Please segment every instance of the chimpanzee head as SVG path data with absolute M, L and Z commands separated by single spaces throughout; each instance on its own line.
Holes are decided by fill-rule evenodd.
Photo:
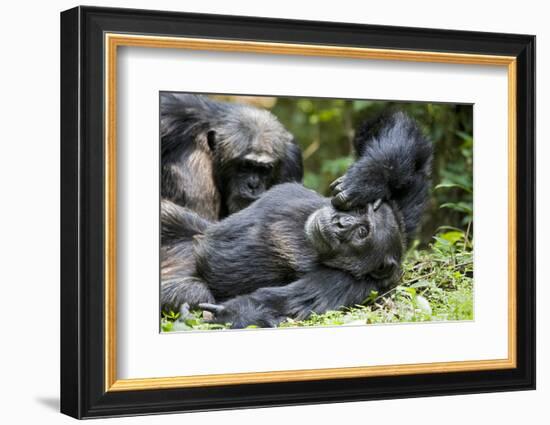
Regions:
M 379 287 L 385 288 L 395 284 L 399 278 L 401 270 L 401 262 L 405 248 L 405 240 L 404 227 L 400 215 L 394 207 L 389 203 L 378 201 L 368 205 L 366 209 L 346 212 L 336 210 L 331 206 L 324 207 L 311 214 L 306 223 L 305 229 L 308 239 L 317 252 L 322 263 L 330 267 L 340 269 L 350 273 L 357 279 L 362 279 L 366 277 L 376 280 Z
M 234 104 L 230 114 L 223 117 L 218 124 L 213 125 L 207 136 L 208 144 L 213 154 L 215 179 L 222 196 L 222 206 L 224 215 L 233 213 L 245 208 L 273 185 L 286 182 L 301 181 L 303 174 L 302 155 L 292 136 L 270 112 L 244 105 Z

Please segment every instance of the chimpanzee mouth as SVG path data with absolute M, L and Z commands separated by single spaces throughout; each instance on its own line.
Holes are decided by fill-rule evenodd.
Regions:
M 252 195 L 247 195 L 242 198 L 245 202 L 252 202 L 258 199 L 262 194 L 263 193 L 258 193 L 260 194 Z
M 232 203 L 237 206 L 236 211 L 243 209 L 247 207 L 259 198 L 261 194 L 260 195 L 239 194 L 239 195 L 234 197 Z
M 238 200 L 239 202 L 249 204 L 258 199 L 264 192 L 260 192 L 255 194 L 247 193 L 240 193 L 238 196 Z

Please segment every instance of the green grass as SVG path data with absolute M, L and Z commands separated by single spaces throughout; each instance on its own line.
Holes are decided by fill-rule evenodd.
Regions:
M 403 265 L 403 274 L 400 285 L 385 293 L 380 294 L 373 292 L 362 304 L 322 314 L 312 314 L 307 320 L 299 321 L 288 319 L 280 324 L 280 328 L 321 326 L 358 325 L 385 323 L 415 322 L 457 320 L 473 320 L 473 246 L 466 233 L 455 229 L 446 229 L 435 237 L 428 249 L 419 250 L 414 247 L 409 251 Z M 164 314 L 161 320 L 162 332 L 198 330 L 226 329 L 228 326 L 207 323 L 203 320 L 201 311 L 193 311 L 187 319 L 181 320 L 178 313 Z

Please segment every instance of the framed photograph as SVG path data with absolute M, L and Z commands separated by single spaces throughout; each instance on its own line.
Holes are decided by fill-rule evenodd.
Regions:
M 119 9 L 79 7 L 61 13 L 61 248 L 61 412 L 79 418 L 535 389 L 535 36 Z

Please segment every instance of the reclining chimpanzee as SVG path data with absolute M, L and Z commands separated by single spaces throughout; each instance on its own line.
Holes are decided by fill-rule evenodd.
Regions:
M 177 309 L 183 303 L 213 312 L 215 322 L 230 323 L 235 329 L 251 325 L 273 327 L 287 318 L 304 319 L 313 312 L 320 313 L 360 303 L 366 299 L 372 290 L 385 290 L 396 284 L 400 276 L 400 264 L 407 244 L 416 228 L 427 199 L 432 152 L 431 144 L 423 138 L 414 121 L 402 113 L 394 113 L 362 128 L 355 139 L 359 158 L 343 178 L 336 181 L 333 187 L 335 197 L 331 201 L 298 184 L 286 184 L 275 186 L 250 206 L 218 223 L 209 223 L 184 208 L 164 201 L 162 207 L 162 268 L 161 301 L 163 308 Z

